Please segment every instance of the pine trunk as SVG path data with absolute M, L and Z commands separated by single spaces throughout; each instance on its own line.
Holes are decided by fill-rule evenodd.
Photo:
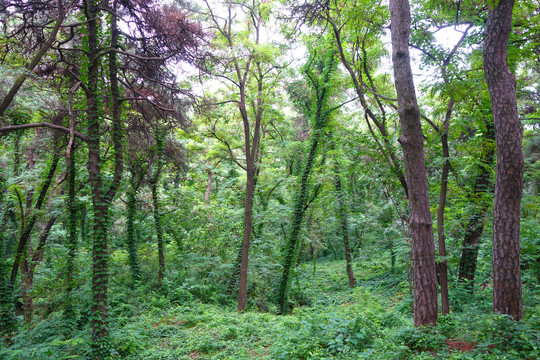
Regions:
M 520 203 L 522 194 L 524 165 L 522 149 L 522 140 L 523 130 L 518 117 L 516 94 L 516 80 L 508 67 L 507 58 L 508 41 L 512 25 L 512 13 L 514 5 L 514 0 L 500 0 L 495 8 L 489 11 L 486 28 L 486 37 L 484 47 L 484 69 L 491 100 L 497 150 L 497 168 L 494 201 L 493 279 L 493 312 L 510 315 L 517 320 L 522 319 L 523 315 L 520 266 Z
M 410 10 L 408 0 L 390 0 L 391 22 L 392 56 L 394 67 L 394 75 L 402 133 L 399 141 L 402 145 L 409 195 L 410 215 L 409 219 L 412 242 L 414 293 L 414 326 L 434 325 L 437 323 L 437 285 L 433 234 L 427 184 L 427 177 L 424 159 L 422 130 L 411 68 L 408 44 L 410 29 Z

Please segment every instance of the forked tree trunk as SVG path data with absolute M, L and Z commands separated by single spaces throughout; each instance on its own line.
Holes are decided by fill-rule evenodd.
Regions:
M 410 215 L 409 220 L 412 242 L 414 293 L 414 326 L 434 325 L 437 323 L 437 287 L 433 232 L 429 202 L 423 147 L 423 138 L 418 107 L 410 62 L 408 43 L 410 31 L 410 10 L 408 0 L 390 0 L 391 22 L 392 56 L 394 68 L 394 75 L 402 133 L 399 140 L 402 146 L 409 194 Z
M 491 99 L 497 149 L 497 167 L 494 202 L 493 283 L 493 312 L 510 315 L 516 320 L 522 319 L 523 315 L 520 266 L 520 203 L 522 194 L 524 165 L 522 149 L 522 140 L 523 130 L 518 116 L 516 96 L 516 79 L 510 71 L 507 61 L 507 48 L 512 25 L 512 13 L 514 5 L 514 0 L 500 0 L 497 4 L 488 14 L 486 29 L 486 36 L 483 55 L 485 76 Z

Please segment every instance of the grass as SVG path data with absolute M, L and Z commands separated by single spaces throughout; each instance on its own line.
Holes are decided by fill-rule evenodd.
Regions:
M 473 299 L 456 290 L 451 294 L 462 305 L 447 317 L 441 317 L 439 326 L 435 329 L 417 329 L 412 326 L 412 301 L 409 295 L 406 274 L 402 268 L 390 269 L 379 259 L 368 256 L 357 260 L 353 263 L 358 287 L 349 289 L 344 261 L 320 261 L 316 264 L 303 264 L 298 267 L 290 291 L 290 300 L 294 308 L 290 315 L 276 316 L 274 304 L 266 304 L 267 312 L 260 312 L 254 304 L 244 313 L 238 315 L 233 304 L 214 294 L 221 291 L 212 286 L 212 300 L 206 299 L 204 286 L 191 293 L 180 285 L 170 284 L 166 293 L 155 292 L 144 286 L 127 292 L 121 278 L 115 279 L 118 289 L 111 289 L 110 339 L 113 350 L 112 359 L 220 359 L 284 359 L 288 360 L 319 359 L 539 359 L 538 300 L 527 301 L 534 305 L 527 309 L 527 320 L 517 323 L 504 317 L 491 315 L 489 308 L 489 293 L 477 292 Z M 60 313 L 52 313 L 32 330 L 21 332 L 10 346 L 0 350 L 0 359 L 85 359 L 89 349 L 88 321 L 82 321 L 66 335 L 66 324 Z M 80 310 L 83 320 L 85 312 Z

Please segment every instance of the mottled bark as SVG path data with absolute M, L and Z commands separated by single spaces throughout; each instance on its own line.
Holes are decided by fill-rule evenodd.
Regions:
M 409 189 L 409 199 L 410 215 L 409 220 L 412 242 L 414 290 L 414 326 L 433 325 L 437 323 L 437 287 L 433 232 L 430 210 L 423 147 L 423 138 L 419 112 L 411 68 L 408 43 L 410 31 L 410 10 L 408 0 L 390 0 L 391 22 L 392 56 L 394 68 L 394 75 L 402 133 L 399 140 L 403 148 L 403 152 L 406 176 Z
M 510 71 L 507 61 L 507 52 L 509 36 L 511 31 L 512 15 L 515 0 L 499 0 L 497 4 L 488 14 L 486 29 L 486 36 L 483 55 L 485 76 L 491 99 L 497 149 L 497 167 L 494 202 L 493 278 L 493 308 L 496 313 L 507 314 L 518 320 L 522 319 L 523 315 L 520 266 L 520 203 L 522 194 L 524 165 L 522 146 L 522 139 L 523 131 L 518 115 L 516 97 L 516 79 Z

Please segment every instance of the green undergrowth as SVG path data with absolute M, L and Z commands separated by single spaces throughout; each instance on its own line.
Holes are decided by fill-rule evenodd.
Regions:
M 267 311 L 261 312 L 254 303 L 245 313 L 237 314 L 233 301 L 226 300 L 216 277 L 213 284 L 203 282 L 198 288 L 192 278 L 175 287 L 170 281 L 161 292 L 146 283 L 126 289 L 120 278 L 112 279 L 113 290 L 110 296 L 110 342 L 112 349 L 111 359 L 271 359 L 297 360 L 308 359 L 540 359 L 538 301 L 528 299 L 525 320 L 517 323 L 507 317 L 491 315 L 489 289 L 475 291 L 474 295 L 451 287 L 454 313 L 440 319 L 439 326 L 433 329 L 416 329 L 412 323 L 412 301 L 408 293 L 408 284 L 405 270 L 401 268 L 389 269 L 383 262 L 367 257 L 355 260 L 354 267 L 358 287 L 348 288 L 344 261 L 323 261 L 299 265 L 290 289 L 291 313 L 285 316 L 275 316 L 275 304 L 266 304 Z M 81 303 L 77 322 L 66 320 L 60 311 L 52 311 L 30 329 L 21 332 L 0 350 L 0 359 L 86 359 L 90 349 L 89 312 Z

